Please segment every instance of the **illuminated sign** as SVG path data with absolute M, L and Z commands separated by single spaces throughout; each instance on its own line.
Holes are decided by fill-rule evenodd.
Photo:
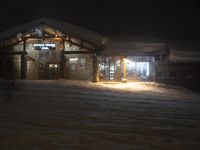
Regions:
M 48 50 L 55 50 L 56 48 L 56 44 L 33 44 L 34 50 L 45 50 L 43 51 Z

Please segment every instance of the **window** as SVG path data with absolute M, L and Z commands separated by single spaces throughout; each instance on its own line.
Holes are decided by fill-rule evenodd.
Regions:
M 75 64 L 70 64 L 70 70 L 77 70 L 77 65 Z
M 171 71 L 169 75 L 171 76 L 169 77 L 175 78 L 176 76 L 176 72 L 175 71 Z
M 70 70 L 77 70 L 77 64 L 78 58 L 71 58 L 70 60 L 69 58 L 70 66 Z
M 155 60 L 158 61 L 160 61 L 160 56 L 155 56 Z
M 156 76 L 158 77 L 162 77 L 162 72 L 157 72 Z
M 78 60 L 78 64 L 77 65 L 78 69 L 86 69 L 86 58 L 79 58 Z

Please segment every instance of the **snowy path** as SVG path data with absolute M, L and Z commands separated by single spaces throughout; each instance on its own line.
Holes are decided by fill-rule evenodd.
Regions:
M 200 104 L 199 95 L 187 90 L 179 88 L 157 86 L 155 91 L 151 85 L 146 85 L 145 91 L 130 88 L 120 89 L 108 84 L 94 84 L 89 82 L 69 81 L 60 80 L 58 81 L 18 81 L 16 84 L 17 89 L 14 93 L 14 101 L 4 101 L 5 97 L 5 82 L 1 81 L 0 100 L 0 149 L 5 150 L 24 150 L 28 149 L 35 150 L 53 150 L 57 149 L 62 150 L 70 149 L 77 150 L 91 150 L 95 149 L 102 150 L 130 150 L 161 150 L 195 150 L 200 148 Z

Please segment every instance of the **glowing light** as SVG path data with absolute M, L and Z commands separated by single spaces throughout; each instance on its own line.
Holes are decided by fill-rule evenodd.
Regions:
M 56 37 L 53 39 L 58 41 L 62 40 L 62 38 Z
M 36 46 L 43 47 L 45 46 L 50 47 L 55 47 L 55 44 L 33 44 L 33 46 L 34 46 L 38 47 Z
M 51 64 L 49 64 L 49 67 L 52 68 L 54 66 Z
M 133 61 L 128 60 L 130 59 L 124 58 L 124 62 L 127 63 L 131 63 Z
M 122 83 L 127 83 L 127 79 L 125 78 L 123 78 L 121 79 Z
M 71 62 L 75 62 L 79 59 L 77 58 L 72 58 L 68 60 Z
M 40 44 L 36 43 L 38 44 L 33 44 L 34 49 L 37 50 L 55 50 L 56 46 L 56 44 Z
M 57 68 L 58 66 L 56 63 L 54 67 Z
M 102 84 L 103 87 L 114 89 L 122 91 L 127 90 L 125 91 L 136 92 L 140 92 L 153 91 L 157 91 L 159 90 L 158 85 L 157 83 L 153 82 L 130 82 L 126 83 L 112 82 L 107 82 L 109 83 L 103 82 L 105 83 L 100 83 L 98 84 Z
M 149 62 L 147 62 L 147 74 L 145 75 L 149 76 L 150 75 L 149 68 Z

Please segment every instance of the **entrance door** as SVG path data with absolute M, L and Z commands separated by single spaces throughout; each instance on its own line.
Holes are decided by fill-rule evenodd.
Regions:
M 107 62 L 100 64 L 104 67 L 102 68 L 101 69 L 102 74 L 104 78 L 104 79 L 109 80 L 114 80 L 114 63 L 112 62 Z
M 55 63 L 49 63 L 47 67 L 47 79 L 49 79 L 54 80 L 59 78 L 59 65 Z

